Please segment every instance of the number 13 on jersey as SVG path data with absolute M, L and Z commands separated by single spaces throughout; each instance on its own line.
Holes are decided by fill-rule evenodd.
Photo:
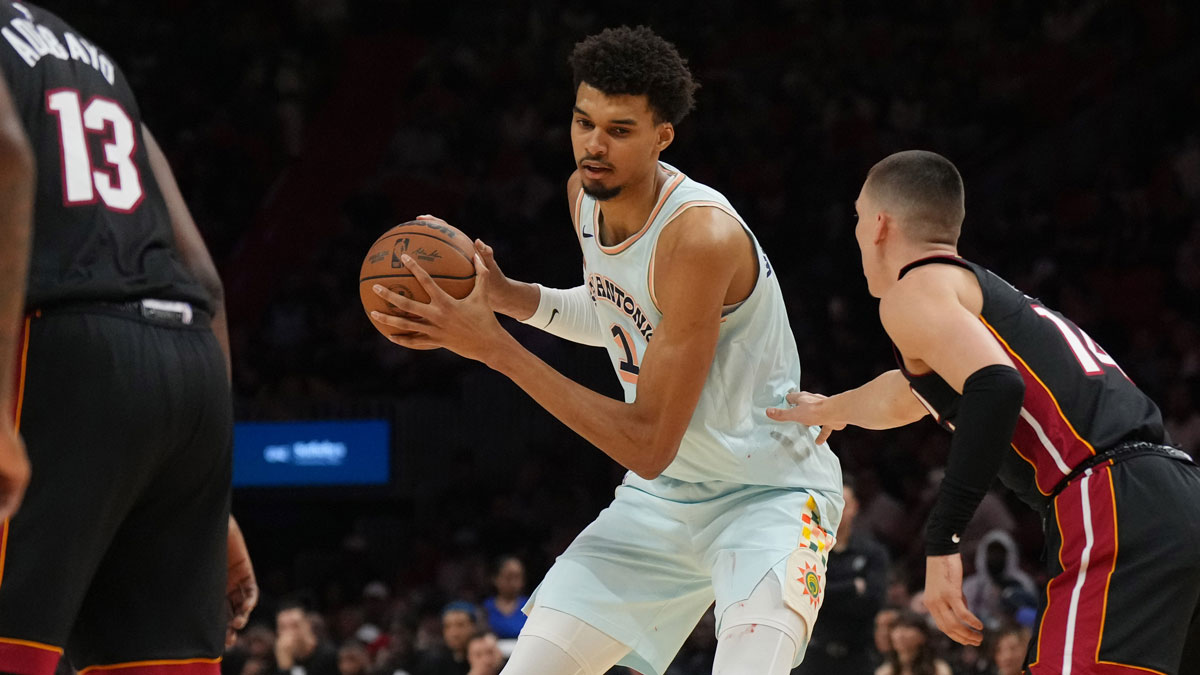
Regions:
M 111 210 L 127 213 L 136 209 L 144 195 L 138 168 L 132 158 L 137 146 L 137 130 L 126 112 L 116 101 L 98 96 L 89 99 L 86 106 L 81 106 L 79 92 L 71 89 L 58 89 L 47 92 L 46 109 L 57 118 L 62 162 L 63 201 L 66 206 L 93 204 L 99 199 Z M 100 166 L 94 166 L 88 144 L 88 133 L 103 137 L 103 160 Z

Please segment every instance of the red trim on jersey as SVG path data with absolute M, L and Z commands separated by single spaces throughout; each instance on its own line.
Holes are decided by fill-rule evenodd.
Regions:
M 220 675 L 220 658 L 207 659 L 159 660 L 134 662 L 106 665 L 90 666 L 79 671 L 80 675 L 86 675 L 90 673 L 112 673 L 116 675 Z
M 19 332 L 14 356 L 15 364 L 13 371 L 13 381 L 11 390 L 12 400 L 12 408 L 9 412 L 15 428 L 19 432 L 21 413 L 23 402 L 24 388 L 28 349 L 28 341 L 31 318 L 26 316 Z
M 1023 415 L 1018 419 L 1012 441 L 1014 451 L 1034 464 L 1036 486 L 1042 494 L 1049 495 L 1057 485 L 1074 467 L 1095 454 L 1094 448 L 1079 436 L 1067 418 L 1047 385 L 1009 345 L 987 321 L 980 316 L 981 322 L 985 325 L 1009 355 L 1025 383 L 1023 411 L 1033 418 L 1042 433 Z M 1058 455 L 1057 461 L 1046 445 L 1047 441 Z
M 13 421 L 14 429 L 19 431 L 21 412 L 22 408 L 28 348 L 28 339 L 31 319 L 27 316 L 19 333 L 14 357 L 16 361 L 13 374 L 14 382 L 11 390 L 12 402 L 12 408 L 9 412 Z M 9 522 L 6 518 L 0 525 L 0 584 L 2 584 L 5 568 L 9 527 Z M 5 663 L 1 658 L 0 663 Z
M 21 675 L 53 675 L 63 651 L 59 648 L 34 642 L 7 638 L 0 638 L 0 662 L 5 672 L 12 672 Z

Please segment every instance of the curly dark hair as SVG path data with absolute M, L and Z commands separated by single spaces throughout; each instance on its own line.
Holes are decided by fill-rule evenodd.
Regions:
M 645 95 L 657 123 L 665 120 L 677 125 L 695 105 L 694 93 L 699 86 L 688 69 L 686 59 L 682 58 L 673 44 L 665 40 L 643 25 L 633 28 L 622 26 L 604 30 L 577 43 L 569 59 L 573 71 L 575 90 L 584 82 L 609 95 Z

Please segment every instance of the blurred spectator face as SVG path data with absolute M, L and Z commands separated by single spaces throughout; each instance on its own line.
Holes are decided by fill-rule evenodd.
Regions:
M 1028 643 L 1028 638 L 1016 631 L 1003 633 L 995 644 L 993 659 L 998 675 L 1015 675 L 1021 672 Z
M 442 617 L 443 629 L 443 639 L 447 648 L 456 653 L 464 652 L 472 634 L 475 630 L 475 626 L 471 616 L 467 612 L 455 610 L 446 612 Z
M 240 675 L 266 675 L 270 670 L 267 659 L 256 657 L 250 657 L 244 662 Z
M 889 633 L 890 638 L 893 648 L 903 661 L 910 661 L 916 654 L 925 641 L 924 635 L 915 627 L 901 624 L 893 627 Z
M 928 639 L 921 617 L 914 614 L 906 614 L 896 620 L 889 633 L 892 647 L 901 663 L 910 664 L 917 658 Z
M 289 608 L 277 613 L 277 628 L 278 640 L 286 646 L 296 659 L 302 660 L 310 656 L 317 646 L 317 641 L 310 619 L 301 608 Z
M 880 654 L 884 654 L 890 651 L 892 648 L 890 633 L 898 618 L 898 611 L 894 609 L 883 609 L 877 613 L 875 618 L 874 641 L 876 651 Z
M 524 567 L 520 560 L 513 558 L 509 558 L 502 565 L 494 578 L 494 583 L 496 587 L 498 596 L 509 599 L 517 597 L 523 589 L 525 582 Z
M 273 658 L 273 652 L 275 640 L 275 635 L 267 626 L 260 624 L 255 624 L 247 630 L 245 639 L 248 653 L 251 658 L 263 658 L 261 659 Z
M 490 632 L 482 635 L 471 638 L 468 646 L 467 655 L 468 663 L 473 671 L 499 673 L 503 660 L 503 655 L 498 646 L 496 636 Z
M 619 95 L 610 96 L 586 83 L 580 84 L 576 94 L 575 111 L 572 120 L 571 135 L 574 157 L 579 168 L 584 192 L 603 202 L 616 197 L 625 186 L 646 181 L 657 168 L 655 161 L 659 153 L 674 136 L 674 128 L 668 123 L 656 124 L 646 96 Z M 616 124 L 614 120 L 632 120 L 635 124 Z
M 351 642 L 342 646 L 338 653 L 338 669 L 340 675 L 365 675 L 369 669 L 370 663 L 369 655 L 365 646 L 356 642 Z

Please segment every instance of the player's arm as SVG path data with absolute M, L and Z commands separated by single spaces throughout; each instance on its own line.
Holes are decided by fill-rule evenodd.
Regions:
M 255 574 L 243 535 L 237 522 L 231 513 L 228 521 L 227 542 L 227 582 L 226 595 L 228 619 L 226 630 L 226 648 L 231 647 L 236 641 L 236 632 L 246 626 L 250 614 L 258 602 L 259 592 Z
M 378 288 L 377 292 L 400 310 L 423 317 L 418 321 L 379 314 L 373 318 L 401 329 L 422 332 L 414 336 L 397 336 L 390 339 L 405 346 L 441 346 L 467 357 L 479 360 L 510 378 L 555 417 L 625 467 L 645 478 L 656 478 L 674 459 L 699 397 L 716 349 L 723 299 L 738 266 L 755 264 L 752 255 L 742 260 L 729 253 L 747 245 L 744 231 L 733 219 L 714 209 L 689 209 L 659 238 L 656 293 L 663 316 L 641 362 L 636 400 L 630 404 L 607 397 L 570 380 L 526 350 L 497 324 L 484 298 L 490 281 L 480 259 L 476 263 L 478 277 L 475 291 L 463 301 L 455 301 L 435 286 L 424 272 L 414 267 L 414 274 L 434 300 L 427 306 Z
M 184 265 L 206 289 L 213 299 L 212 329 L 218 340 L 226 359 L 227 375 L 231 375 L 231 361 L 227 322 L 224 301 L 224 289 L 217 270 L 186 204 L 165 156 L 147 127 L 143 125 L 142 132 L 152 172 L 166 203 L 176 246 L 181 256 Z
M 817 439 L 818 444 L 824 443 L 831 433 L 842 429 L 848 424 L 869 429 L 888 429 L 906 425 L 924 417 L 928 412 L 913 395 L 906 379 L 899 370 L 890 370 L 857 388 L 832 396 L 827 396 L 806 392 L 794 392 L 787 395 L 787 400 L 793 407 L 785 409 L 770 408 L 766 411 L 770 418 L 779 421 L 794 421 L 810 426 L 820 426 L 822 430 Z
M 958 548 L 959 538 L 996 475 L 1011 441 L 1024 398 L 1024 382 L 1005 351 L 976 315 L 962 301 L 967 285 L 978 283 L 960 268 L 933 264 L 914 271 L 896 284 L 880 301 L 880 315 L 884 328 L 905 357 L 924 363 L 961 394 L 945 475 L 926 524 L 927 568 L 925 602 L 941 631 L 962 644 L 980 644 L 982 624 L 967 609 L 961 593 L 962 569 Z
M 22 441 L 16 432 L 12 412 L 15 408 L 13 401 L 17 345 L 24 329 L 23 320 L 27 272 L 31 245 L 35 174 L 34 157 L 4 78 L 0 76 L 0 522 L 9 517 L 18 509 L 30 476 L 30 469 Z

